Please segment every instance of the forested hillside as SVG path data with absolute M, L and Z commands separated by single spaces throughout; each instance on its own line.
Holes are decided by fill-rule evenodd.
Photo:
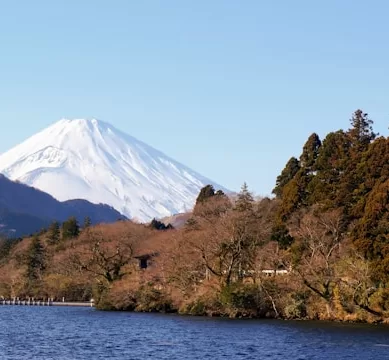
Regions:
M 94 204 L 88 201 L 80 199 L 75 199 L 61 202 L 50 195 L 44 192 L 16 181 L 12 181 L 0 173 L 0 235 L 10 237 L 17 237 L 29 235 L 47 226 L 54 220 L 60 221 L 64 221 L 72 216 L 76 217 L 79 221 L 83 221 L 84 217 L 89 217 L 94 224 L 105 222 L 109 223 L 126 218 L 112 207 L 105 204 Z
M 0 295 L 7 297 L 65 297 L 70 300 L 84 300 L 93 296 L 99 309 L 147 311 L 176 311 L 189 314 L 238 317 L 262 317 L 310 319 L 333 319 L 347 321 L 386 321 L 389 317 L 389 211 L 389 139 L 375 134 L 372 121 L 363 111 L 357 110 L 352 116 L 348 129 L 331 132 L 322 140 L 316 133 L 309 136 L 299 157 L 292 157 L 276 180 L 273 198 L 255 199 L 245 183 L 234 200 L 209 185 L 201 189 L 194 208 L 183 228 L 177 229 L 154 220 L 150 225 L 135 224 L 129 221 L 92 227 L 86 224 L 76 232 L 68 231 L 66 227 L 52 226 L 47 231 L 16 243 L 3 242 L 0 255 Z
M 339 224 L 338 235 L 341 240 L 347 239 L 352 243 L 355 250 L 365 259 L 370 261 L 370 268 L 375 279 L 385 281 L 389 270 L 388 224 L 389 188 L 389 139 L 384 137 L 377 137 L 372 128 L 373 121 L 369 119 L 367 114 L 358 109 L 353 115 L 350 128 L 346 131 L 340 130 L 329 133 L 322 142 L 316 134 L 312 134 L 304 145 L 302 153 L 299 159 L 291 157 L 278 179 L 273 191 L 280 203 L 277 213 L 277 223 L 282 228 L 286 226 L 290 230 L 290 224 L 309 214 L 321 219 L 328 214 L 337 214 L 337 220 Z

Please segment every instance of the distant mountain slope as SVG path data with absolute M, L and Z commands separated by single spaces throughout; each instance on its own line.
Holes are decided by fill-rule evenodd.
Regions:
M 192 213 L 180 213 L 182 214 L 178 214 L 163 218 L 160 220 L 166 225 L 171 224 L 174 228 L 179 229 L 183 227 L 187 221 L 192 215 Z
M 73 200 L 64 202 L 60 202 L 48 194 L 41 191 L 20 183 L 11 181 L 4 176 L 0 174 L 0 231 L 4 233 L 11 234 L 22 235 L 31 233 L 41 229 L 53 220 L 63 221 L 71 216 L 75 216 L 80 222 L 87 216 L 91 217 L 92 223 L 113 222 L 124 218 L 121 214 L 111 207 L 103 204 L 97 205 L 91 203 L 85 200 Z
M 224 188 L 165 155 L 161 152 L 101 121 L 80 119 L 71 120 L 63 119 L 28 139 L 26 141 L 0 156 L 0 171 L 13 180 L 17 180 L 45 191 L 61 201 L 73 199 L 85 199 L 95 203 L 104 203 L 112 206 L 127 217 L 146 222 L 154 218 L 160 218 L 191 210 L 200 189 L 207 184 L 212 184 L 217 188 L 229 192 Z
M 27 236 L 36 232 L 43 228 L 47 227 L 51 223 L 52 219 L 45 219 L 34 216 L 28 214 L 20 213 L 15 213 L 8 210 L 4 208 L 0 208 L 0 237 L 4 236 L 5 237 L 14 238 L 18 237 Z

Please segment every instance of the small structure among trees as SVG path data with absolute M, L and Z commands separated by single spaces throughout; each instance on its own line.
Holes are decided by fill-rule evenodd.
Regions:
M 156 253 L 149 253 L 135 256 L 133 257 L 139 261 L 139 269 L 147 269 L 150 265 L 150 263 L 155 256 L 158 256 L 158 253 L 154 252 Z

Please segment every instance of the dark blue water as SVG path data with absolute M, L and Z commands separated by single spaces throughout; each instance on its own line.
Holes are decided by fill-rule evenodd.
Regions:
M 90 308 L 54 307 L 0 306 L 0 359 L 67 359 L 206 359 L 370 359 L 380 360 L 389 359 L 389 326 L 381 326 L 304 322 L 294 322 L 251 320 L 235 320 L 189 317 L 182 317 L 175 315 L 100 312 Z

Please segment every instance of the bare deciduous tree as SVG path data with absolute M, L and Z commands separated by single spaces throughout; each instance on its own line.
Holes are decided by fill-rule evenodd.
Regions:
M 205 266 L 209 272 L 219 278 L 221 282 L 226 285 L 230 284 L 233 279 L 241 279 L 244 272 L 252 269 L 257 247 L 261 240 L 261 233 L 255 218 L 241 212 L 229 211 L 215 220 L 212 226 L 204 226 L 199 230 L 202 236 L 198 236 L 198 241 L 192 242 L 192 246 L 199 252 Z
M 82 271 L 92 272 L 97 277 L 103 278 L 110 283 L 121 278 L 130 272 L 127 267 L 133 260 L 139 243 L 146 238 L 150 231 L 146 229 L 128 222 L 110 227 L 106 225 L 103 232 L 100 226 L 91 228 L 87 228 L 80 237 L 79 239 L 74 241 L 71 253 L 71 262 L 77 266 Z
M 292 235 L 297 241 L 294 247 L 293 271 L 300 277 L 305 285 L 316 294 L 326 301 L 328 305 L 331 305 L 334 297 L 334 290 L 340 280 L 336 270 L 336 265 L 340 258 L 341 254 L 341 242 L 343 238 L 342 231 L 342 219 L 340 210 L 321 212 L 319 208 L 311 208 L 310 210 L 295 218 L 290 227 L 290 231 Z M 327 311 L 330 316 L 330 306 L 327 306 Z

